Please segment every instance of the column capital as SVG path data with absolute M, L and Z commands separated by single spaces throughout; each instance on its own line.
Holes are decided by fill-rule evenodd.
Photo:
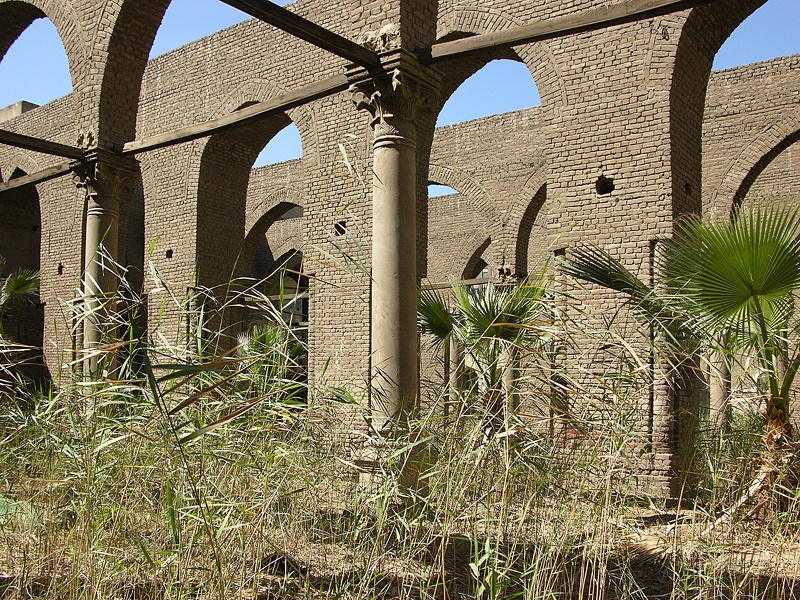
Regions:
M 95 149 L 87 154 L 85 161 L 74 169 L 73 181 L 76 187 L 85 191 L 86 195 L 92 199 L 103 198 L 120 200 L 129 197 L 135 187 L 139 171 L 136 161 L 130 158 L 119 156 L 110 151 Z
M 351 83 L 349 90 L 355 107 L 359 110 L 367 110 L 372 116 L 372 126 L 376 135 L 376 141 L 381 136 L 397 136 L 411 139 L 415 137 L 415 120 L 421 112 L 430 111 L 439 92 L 439 84 L 436 72 L 432 69 L 421 64 L 414 55 L 404 50 L 395 50 L 381 56 L 381 65 L 372 69 L 354 68 L 347 73 Z

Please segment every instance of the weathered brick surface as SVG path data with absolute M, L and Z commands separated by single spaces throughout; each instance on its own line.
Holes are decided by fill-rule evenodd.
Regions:
M 800 113 L 796 110 L 800 102 L 800 54 L 788 57 L 718 72 L 711 78 L 706 106 L 706 118 L 703 131 L 703 202 L 706 212 L 717 215 L 729 214 L 732 204 L 740 204 L 749 192 L 760 194 L 797 196 L 796 175 L 792 175 L 792 147 L 800 138 Z
M 798 57 L 727 71 L 708 79 L 714 54 L 731 31 L 765 0 L 726 0 L 689 11 L 440 64 L 435 70 L 441 90 L 417 119 L 417 239 L 418 272 L 434 281 L 465 276 L 483 259 L 491 270 L 503 267 L 520 274 L 534 271 L 555 247 L 566 251 L 587 239 L 603 245 L 648 278 L 658 240 L 670 237 L 675 219 L 684 214 L 725 210 L 748 193 L 761 195 L 796 181 Z M 346 92 L 246 127 L 140 156 L 141 181 L 122 203 L 121 258 L 141 268 L 148 258 L 178 296 L 201 285 L 216 289 L 235 275 L 250 275 L 259 248 L 267 244 L 274 260 L 290 249 L 301 250 L 311 282 L 310 320 L 311 370 L 316 383 L 330 382 L 364 390 L 369 369 L 369 271 L 371 263 L 371 134 L 368 114 L 355 110 Z M 32 19 L 45 15 L 54 22 L 67 50 L 74 90 L 73 94 L 9 120 L 2 127 L 66 143 L 115 149 L 122 143 L 217 117 L 344 71 L 345 62 L 258 21 L 247 21 L 148 62 L 147 54 L 169 0 L 0 0 L 0 57 Z M 413 51 L 434 41 L 496 31 L 597 6 L 593 0 L 491 0 L 468 4 L 459 0 L 298 0 L 290 8 L 343 35 L 384 50 L 400 47 Z M 71 349 L 66 318 L 56 298 L 71 298 L 80 277 L 83 230 L 83 196 L 66 177 L 36 186 L 41 226 L 39 261 L 43 269 L 46 331 L 59 322 L 46 359 L 54 367 Z M 543 99 L 541 107 L 434 130 L 435 117 L 454 89 L 494 57 L 524 61 Z M 642 408 L 641 426 L 651 434 L 650 468 L 656 483 L 666 481 L 673 444 L 675 399 L 659 388 Z M 303 144 L 302 160 L 250 171 L 255 157 L 274 134 L 291 121 L 297 125 Z M 36 225 L 35 196 L 19 191 L 4 197 L 6 232 Z M 0 172 L 6 180 L 16 169 L 30 173 L 54 163 L 51 157 L 4 147 L 0 149 Z M 184 344 L 185 325 L 171 308 L 157 327 L 174 343 Z M 428 182 L 450 185 L 460 194 L 427 201 Z M 5 251 L 20 263 L 36 262 L 36 240 L 30 239 L 27 252 Z M 606 295 L 590 294 L 585 305 L 602 313 L 614 300 Z M 153 309 L 168 297 L 150 282 L 144 282 Z M 599 194 L 595 185 L 600 176 L 614 179 L 614 192 Z

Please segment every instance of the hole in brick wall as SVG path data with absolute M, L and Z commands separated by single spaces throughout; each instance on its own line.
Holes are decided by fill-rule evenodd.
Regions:
M 558 248 L 553 250 L 553 255 L 556 257 L 562 258 L 566 256 L 566 248 Z
M 685 185 L 685 193 L 687 196 L 691 196 L 692 194 L 692 187 L 690 183 L 686 182 Z
M 63 275 L 64 271 L 64 268 L 63 263 L 59 263 L 57 269 L 57 274 L 59 275 Z
M 335 224 L 334 228 L 334 232 L 336 236 L 341 236 L 347 234 L 347 225 L 346 221 L 340 221 Z
M 168 259 L 172 259 L 173 257 L 173 251 L 172 249 L 168 249 L 165 253 L 166 258 Z
M 600 175 L 595 183 L 596 190 L 598 195 L 607 195 L 611 193 L 615 190 L 614 180 L 612 178 L 608 178 L 603 175 Z

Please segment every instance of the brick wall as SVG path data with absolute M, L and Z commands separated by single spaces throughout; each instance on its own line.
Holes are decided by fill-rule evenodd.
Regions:
M 418 271 L 434 280 L 460 276 L 481 257 L 493 268 L 502 266 L 519 273 L 532 272 L 552 248 L 570 249 L 588 239 L 605 246 L 645 277 L 650 275 L 654 243 L 671 235 L 675 218 L 701 209 L 720 210 L 749 193 L 758 194 L 796 180 L 793 155 L 797 134 L 797 56 L 725 72 L 708 81 L 712 57 L 731 30 L 765 0 L 719 3 L 651 20 L 584 33 L 438 65 L 441 93 L 417 120 Z M 368 114 L 354 110 L 348 93 L 341 93 L 247 127 L 140 156 L 141 184 L 123 203 L 122 246 L 129 261 L 140 266 L 152 244 L 150 259 L 178 297 L 199 284 L 214 287 L 247 270 L 262 239 L 272 247 L 302 242 L 305 270 L 311 277 L 310 367 L 316 383 L 347 384 L 357 391 L 365 389 L 370 355 L 369 318 L 371 247 L 371 137 Z M 344 71 L 344 61 L 262 23 L 247 21 L 147 62 L 147 53 L 169 0 L 0 0 L 0 55 L 33 18 L 48 15 L 65 41 L 75 93 L 3 123 L 5 128 L 64 142 L 108 147 L 217 117 Z M 547 6 L 528 0 L 492 0 L 469 6 L 457 0 L 299 0 L 290 8 L 354 40 L 367 40 L 380 49 L 421 47 L 437 39 L 492 32 L 597 6 L 592 0 L 549 0 Z M 71 347 L 66 333 L 69 323 L 56 298 L 71 298 L 81 274 L 83 194 L 65 178 L 37 185 L 41 217 L 40 260 L 44 275 L 45 322 L 59 325 L 47 360 L 55 365 Z M 435 117 L 449 96 L 466 78 L 494 57 L 523 61 L 541 92 L 542 107 L 434 130 Z M 640 426 L 650 431 L 653 443 L 650 465 L 662 483 L 668 475 L 675 398 L 659 391 L 643 410 Z M 299 127 L 304 158 L 285 165 L 251 171 L 252 161 L 273 135 L 291 120 Z M 0 147 L 0 171 L 5 178 L 18 168 L 29 173 L 53 164 L 51 157 Z M 170 306 L 158 328 L 173 343 L 186 344 L 177 308 Z M 427 201 L 428 181 L 452 186 L 459 195 Z M 600 314 L 614 304 L 611 297 L 592 293 L 582 300 Z M 293 225 L 273 225 L 286 210 L 302 206 L 302 218 Z M 152 309 L 169 298 L 146 281 Z M 596 186 L 599 178 L 613 179 L 614 191 L 600 192 Z

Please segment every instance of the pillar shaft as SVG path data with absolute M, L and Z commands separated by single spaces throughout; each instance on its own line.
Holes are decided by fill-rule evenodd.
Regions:
M 721 351 L 717 350 L 711 352 L 711 362 L 709 376 L 710 381 L 709 390 L 709 419 L 713 427 L 727 432 L 729 424 L 731 384 L 731 376 L 728 361 Z
M 377 135 L 374 141 L 372 291 L 372 317 L 371 332 L 373 348 L 372 365 L 373 389 L 372 400 L 381 417 L 402 421 L 418 395 L 418 341 L 416 333 L 416 159 L 414 138 L 397 135 Z
M 83 293 L 86 313 L 84 324 L 84 348 L 91 349 L 97 347 L 101 341 L 105 311 L 100 309 L 104 304 L 104 299 L 116 289 L 118 275 L 114 266 L 118 257 L 119 202 L 116 198 L 110 197 L 101 198 L 96 195 L 90 195 L 87 199 L 85 233 Z M 91 360 L 91 371 L 96 365 L 96 360 Z
M 76 171 L 75 182 L 77 187 L 84 190 L 86 195 L 86 207 L 84 237 L 83 275 L 81 290 L 83 301 L 83 349 L 88 357 L 85 372 L 92 376 L 97 376 L 100 357 L 96 351 L 101 345 L 104 333 L 113 329 L 111 321 L 114 317 L 115 301 L 114 297 L 120 275 L 117 271 L 120 203 L 126 201 L 132 192 L 136 170 L 135 163 L 129 159 L 122 159 L 101 151 L 96 151 L 88 157 L 88 164 Z
M 373 205 L 371 363 L 371 404 L 374 410 L 374 426 L 380 431 L 388 432 L 396 426 L 403 426 L 419 395 L 419 360 L 416 308 L 417 273 L 416 222 L 417 195 L 416 188 L 416 133 L 415 116 L 435 88 L 428 71 L 410 54 L 400 51 L 383 57 L 382 70 L 375 72 L 355 71 L 350 74 L 353 82 L 351 90 L 357 108 L 368 110 L 372 116 L 373 142 Z

